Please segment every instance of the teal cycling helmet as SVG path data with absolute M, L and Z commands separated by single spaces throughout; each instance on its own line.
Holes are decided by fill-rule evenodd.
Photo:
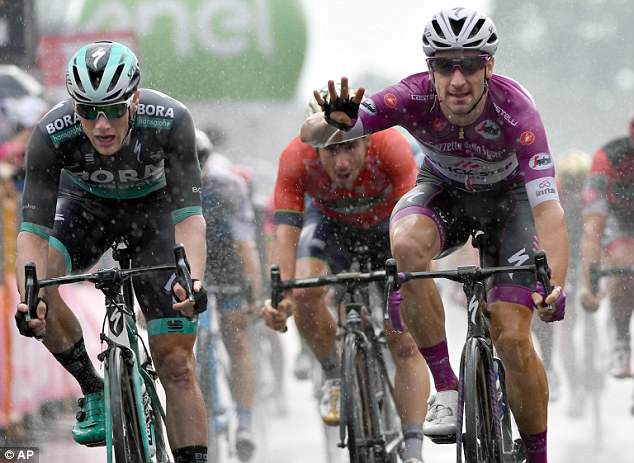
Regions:
M 66 82 L 67 91 L 75 102 L 96 105 L 107 105 L 127 101 L 139 87 L 140 79 L 140 71 L 137 56 L 126 46 L 116 42 L 104 41 L 97 41 L 84 46 L 75 53 L 68 63 Z

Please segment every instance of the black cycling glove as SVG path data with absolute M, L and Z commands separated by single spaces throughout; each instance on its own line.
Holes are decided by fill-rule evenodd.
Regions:
M 340 130 L 347 131 L 353 127 L 332 120 L 330 116 L 332 112 L 341 111 L 350 117 L 353 121 L 353 126 L 358 116 L 359 103 L 354 102 L 350 97 L 342 98 L 340 96 L 333 102 L 329 101 L 327 97 L 324 98 L 324 103 L 320 105 L 325 113 L 325 118 L 328 124 Z

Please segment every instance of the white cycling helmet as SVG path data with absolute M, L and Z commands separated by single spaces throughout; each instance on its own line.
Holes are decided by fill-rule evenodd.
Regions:
M 427 57 L 432 56 L 438 51 L 461 50 L 475 50 L 494 56 L 499 42 L 494 22 L 486 15 L 470 9 L 462 8 L 453 8 L 441 11 L 433 16 L 425 27 L 422 39 L 423 49 Z

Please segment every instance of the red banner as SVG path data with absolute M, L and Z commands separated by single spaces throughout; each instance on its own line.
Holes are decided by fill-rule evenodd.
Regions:
M 66 35 L 56 35 L 42 36 L 38 44 L 37 57 L 37 63 L 42 73 L 43 84 L 48 87 L 61 87 L 65 86 L 66 67 L 72 55 L 82 46 L 88 43 L 100 40 L 108 40 L 120 42 L 131 48 L 138 55 L 138 43 L 136 35 L 132 32 L 118 31 L 120 32 L 100 33 L 85 33 Z

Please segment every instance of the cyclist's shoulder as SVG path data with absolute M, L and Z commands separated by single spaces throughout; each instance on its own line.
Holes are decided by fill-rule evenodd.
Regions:
M 614 160 L 614 158 L 619 158 L 625 155 L 629 155 L 634 156 L 634 150 L 631 146 L 630 140 L 628 136 L 623 136 L 611 140 L 602 146 L 594 156 L 600 156 L 602 151 L 610 160 Z
M 376 132 L 369 135 L 369 139 L 370 143 L 368 153 L 370 157 L 375 157 L 393 162 L 397 162 L 400 160 L 408 160 L 413 159 L 412 148 L 410 143 L 404 135 L 396 128 L 389 128 L 382 131 Z
M 179 120 L 185 118 L 191 118 L 188 108 L 180 101 L 168 95 L 154 89 L 142 88 L 140 91 L 135 124 L 136 128 L 147 128 L 155 130 L 167 130 L 171 129 L 173 125 L 177 125 Z
M 295 166 L 304 165 L 305 161 L 313 160 L 318 158 L 317 150 L 310 145 L 302 142 L 299 137 L 295 137 L 290 141 L 281 154 L 280 159 L 280 168 Z
M 83 133 L 81 127 L 79 116 L 75 113 L 73 103 L 71 99 L 67 99 L 57 103 L 43 116 L 35 127 L 35 131 L 40 132 L 50 139 L 52 146 L 59 147 L 63 143 L 72 141 L 82 137 Z
M 494 105 L 498 114 L 503 115 L 508 114 L 511 120 L 516 122 L 523 119 L 530 119 L 540 115 L 534 99 L 528 90 L 515 80 L 507 76 L 499 74 L 494 74 L 489 81 L 489 97 Z
M 361 106 L 365 113 L 372 115 L 377 113 L 377 107 L 383 109 L 394 109 L 401 108 L 410 104 L 432 103 L 435 99 L 435 93 L 428 72 L 420 72 L 408 76 L 402 79 L 398 82 L 368 96 Z

